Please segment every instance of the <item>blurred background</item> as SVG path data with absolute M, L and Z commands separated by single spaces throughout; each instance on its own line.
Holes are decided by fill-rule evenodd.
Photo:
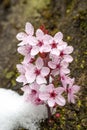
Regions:
M 18 84 L 15 80 L 18 74 L 16 68 L 16 63 L 20 63 L 21 57 L 17 52 L 17 46 L 18 42 L 16 38 L 16 34 L 19 32 L 24 30 L 24 27 L 26 22 L 30 22 L 34 25 L 35 29 L 39 28 L 40 26 L 44 24 L 51 34 L 54 35 L 57 31 L 61 31 L 64 35 L 64 40 L 74 47 L 74 51 L 72 55 L 74 59 L 73 63 L 70 66 L 71 72 L 71 76 L 77 77 L 76 78 L 76 84 L 80 85 L 81 86 L 81 90 L 78 94 L 78 99 L 75 105 L 71 104 L 70 105 L 66 105 L 65 108 L 59 108 L 57 112 L 59 112 L 61 116 L 57 120 L 54 116 L 54 119 L 49 123 L 45 122 L 41 123 L 41 130 L 87 130 L 87 77 L 87 0 L 0 0 L 0 87 L 6 88 L 10 88 L 21 93 L 20 88 L 23 84 Z M 19 130 L 25 130 L 23 129 L 19 128 L 21 129 Z

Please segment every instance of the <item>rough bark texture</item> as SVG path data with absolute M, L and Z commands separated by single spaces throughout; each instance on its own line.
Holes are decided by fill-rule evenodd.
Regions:
M 64 39 L 71 45 L 74 47 L 74 52 L 73 54 L 74 60 L 70 67 L 71 69 L 71 75 L 76 77 L 76 83 L 81 86 L 81 90 L 78 95 L 79 99 L 75 105 L 69 104 L 71 105 L 68 105 L 64 108 L 59 108 L 58 111 L 61 115 L 59 119 L 54 118 L 54 119 L 49 122 L 51 123 L 47 123 L 47 119 L 44 123 L 41 123 L 41 130 L 86 130 L 87 126 L 87 120 L 86 111 L 87 103 L 86 105 L 87 99 L 86 95 L 87 87 L 87 0 L 38 0 L 38 2 L 35 0 L 18 0 L 20 1 L 14 0 L 0 0 L 0 87 L 4 87 L 13 89 L 20 92 L 20 86 L 22 86 L 15 82 L 15 79 L 17 75 L 16 68 L 16 64 L 20 62 L 21 61 L 18 60 L 22 58 L 17 54 L 16 48 L 17 50 L 17 43 L 18 43 L 15 37 L 18 32 L 24 29 L 25 22 L 30 21 L 37 29 L 41 24 L 45 24 L 47 28 L 51 32 L 49 33 L 54 34 L 58 31 L 62 31 L 64 35 Z

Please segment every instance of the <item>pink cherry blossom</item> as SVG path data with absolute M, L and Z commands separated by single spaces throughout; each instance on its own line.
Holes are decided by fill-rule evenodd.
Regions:
M 35 59 L 34 57 L 30 55 L 26 55 L 24 58 L 24 61 L 23 59 L 22 64 L 26 64 L 24 65 L 31 63 L 32 63 L 36 60 Z
M 75 103 L 75 98 L 78 96 L 74 95 L 80 90 L 80 87 L 77 85 L 72 85 L 74 86 L 69 86 L 67 90 L 68 96 L 68 102 L 71 103 L 69 102 L 74 103 Z
M 31 55 L 35 55 L 39 53 L 40 49 L 43 45 L 44 43 L 43 44 L 44 32 L 40 29 L 39 28 L 36 32 L 36 37 L 37 41 L 36 45 L 32 48 L 31 53 Z
M 71 103 L 69 102 L 74 103 L 75 103 L 76 94 L 75 96 L 75 94 L 80 90 L 80 86 L 76 85 L 73 85 L 75 81 L 75 78 L 71 78 L 67 76 L 63 75 L 61 78 L 61 79 L 65 92 L 67 92 L 68 96 L 68 102 Z
M 35 82 L 29 85 L 26 85 L 20 89 L 22 89 L 22 91 L 24 91 L 25 98 L 27 102 L 31 101 L 33 104 L 38 105 L 42 104 L 44 102 L 40 100 L 39 97 L 39 92 L 40 94 L 39 90 L 40 86 Z
M 32 47 L 33 46 L 28 45 L 23 46 L 18 47 L 18 49 L 17 49 L 19 53 L 25 56 L 27 55 L 31 55 L 30 54 Z
M 27 22 L 25 26 L 25 32 L 21 32 L 17 34 L 16 38 L 20 41 L 22 41 L 17 45 L 22 46 L 27 44 L 34 45 L 36 44 L 36 38 L 33 36 L 34 32 L 34 28 L 31 23 Z
M 39 94 L 39 98 L 42 100 L 47 102 L 50 107 L 54 107 L 56 103 L 57 104 L 61 106 L 64 106 L 65 104 L 65 100 L 63 96 L 60 94 L 62 94 L 64 90 L 63 91 L 62 87 L 55 88 L 53 84 L 50 84 L 46 86 L 44 91 L 41 91 L 43 92 Z
M 66 91 L 67 85 L 69 85 L 74 79 L 75 81 L 74 77 L 72 80 L 69 76 L 70 75 L 61 74 L 61 77 L 60 75 L 62 85 Z
M 56 66 L 60 64 L 61 60 L 60 58 L 54 55 L 51 57 L 52 60 L 48 62 L 48 66 L 52 69 L 54 69 L 58 67 Z
M 61 74 L 59 75 L 63 74 L 67 74 L 70 73 L 70 70 L 67 68 L 69 64 L 65 61 L 61 61 L 61 59 L 56 57 L 53 59 L 51 60 L 53 61 L 49 61 L 48 64 L 51 69 L 53 69 L 51 73 L 55 76 Z
M 67 46 L 61 50 L 60 53 L 60 57 L 64 59 L 63 60 L 69 63 L 71 63 L 73 60 L 72 56 L 68 55 L 71 54 L 73 51 L 73 47 L 71 46 Z
M 48 45 L 49 45 L 49 41 L 51 37 L 51 36 L 47 34 L 43 34 L 45 33 L 40 29 L 37 29 L 36 33 L 36 37 L 38 41 L 37 45 L 39 48 L 41 53 L 42 52 L 50 52 L 48 51 L 49 49 L 48 47 L 48 50 L 41 51 L 44 50 L 42 48 Z
M 21 82 L 23 82 L 23 86 L 24 85 L 28 83 L 26 76 L 27 69 L 28 70 L 30 70 L 31 69 L 33 65 L 30 63 L 28 64 L 17 64 L 17 68 L 20 74 L 17 78 L 16 81 Z
M 31 51 L 31 55 L 37 55 L 40 51 L 41 53 L 44 52 L 50 52 L 50 48 L 51 49 L 48 43 L 49 43 L 49 40 L 51 36 L 47 34 L 43 34 L 45 33 L 40 29 L 37 29 L 36 33 L 36 37 L 37 41 L 36 45 L 32 47 Z
M 63 46 L 66 46 L 66 42 L 65 44 L 62 39 L 63 39 L 63 34 L 60 32 L 58 32 L 58 34 L 57 32 L 53 38 L 51 38 L 50 43 L 51 49 L 50 53 L 58 56 L 60 55 L 60 52 L 59 47 L 63 48 Z
M 30 70 L 28 69 L 25 75 L 26 75 L 26 80 L 27 78 L 28 83 L 31 83 L 35 81 L 35 79 L 37 83 L 40 84 L 47 83 L 45 76 L 47 76 L 49 74 L 50 70 L 48 67 L 44 67 L 44 63 L 42 58 L 39 57 L 36 61 L 34 66 L 33 64 L 32 67 Z
M 17 78 L 16 81 L 19 82 L 23 82 L 23 84 L 26 84 L 27 82 L 27 80 L 25 76 L 25 71 L 26 71 L 24 66 L 21 64 L 17 64 L 17 68 L 20 74 Z
M 73 47 L 71 46 L 66 46 L 64 50 L 63 51 L 64 54 L 68 54 L 67 55 L 72 53 L 73 51 Z
M 37 29 L 34 36 L 34 28 L 31 23 L 27 22 L 25 26 L 25 31 L 20 33 L 18 33 L 17 38 L 20 42 L 18 45 L 19 46 L 18 49 L 17 49 L 20 54 L 24 56 L 24 58 L 20 65 L 19 63 L 17 66 L 17 70 L 18 69 L 20 75 L 18 76 L 16 80 L 19 82 L 23 83 L 24 87 L 22 87 L 22 91 L 24 91 L 24 94 L 26 101 L 30 102 L 36 105 L 44 104 L 50 108 L 51 107 L 55 107 L 56 105 L 63 106 L 65 105 L 66 101 L 64 97 L 63 96 L 65 96 L 67 93 L 69 103 L 75 103 L 76 94 L 79 90 L 80 88 L 79 86 L 74 84 L 75 80 L 74 78 L 70 78 L 70 74 L 69 63 L 71 63 L 73 60 L 72 56 L 70 55 L 73 51 L 73 47 L 72 46 L 68 46 L 66 42 L 63 41 L 63 34 L 60 32 L 56 33 L 53 37 L 49 34 L 47 34 L 48 31 L 42 25 L 42 29 Z M 58 75 L 58 81 L 60 85 L 57 86 L 57 84 L 55 82 Z M 66 94 L 62 96 L 62 94 L 64 93 Z M 60 86 L 61 84 L 61 88 Z
M 69 102 L 74 103 L 75 103 L 75 98 L 78 96 L 74 95 L 80 90 L 80 87 L 77 85 L 73 85 L 74 83 L 74 79 L 71 79 L 71 81 L 69 85 L 66 90 L 68 95 L 68 102 L 71 103 Z

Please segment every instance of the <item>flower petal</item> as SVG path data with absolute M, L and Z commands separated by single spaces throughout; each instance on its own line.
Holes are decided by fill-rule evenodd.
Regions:
M 80 89 L 80 86 L 77 85 L 73 85 L 72 87 L 72 91 L 73 93 L 77 93 Z
M 31 91 L 30 87 L 28 86 L 30 85 L 26 85 L 22 87 L 21 90 L 29 94 Z
M 33 36 L 29 36 L 31 35 L 27 36 L 26 41 L 25 40 L 26 44 L 28 44 L 32 46 L 36 45 L 37 43 L 37 39 Z
M 52 70 L 52 75 L 55 76 L 59 74 L 59 69 L 56 69 Z
M 27 82 L 26 77 L 23 75 L 21 75 L 17 77 L 16 80 L 18 82 L 23 83 L 24 86 Z
M 57 89 L 56 87 L 56 91 L 58 94 L 62 94 L 65 90 L 65 88 L 63 87 L 58 87 Z
M 35 81 L 36 77 L 36 75 L 31 71 L 26 71 L 25 76 L 26 78 L 28 83 L 31 83 Z
M 69 62 L 67 63 L 71 63 L 73 60 L 72 56 L 68 55 L 64 55 L 64 61 Z
M 51 92 L 53 92 L 54 88 L 54 85 L 53 84 L 49 84 L 49 86 L 48 84 L 46 89 L 48 93 Z
M 40 49 L 40 51 L 41 53 L 46 52 L 50 52 L 51 48 L 51 46 L 49 45 L 43 45 Z
M 39 57 L 36 61 L 36 66 L 39 70 L 40 69 L 42 68 L 44 63 L 43 64 L 43 59 Z
M 75 102 L 75 95 L 71 93 L 72 94 L 68 94 L 68 101 L 70 104 L 70 102 L 74 104 Z
M 54 39 L 56 42 L 60 42 L 63 38 L 63 34 L 60 32 L 59 32 L 55 34 Z
M 66 42 L 62 42 L 58 44 L 58 48 L 61 52 L 62 51 L 66 48 L 67 44 Z
M 43 31 L 41 29 L 37 29 L 36 34 L 36 38 L 37 36 L 38 40 L 42 40 L 42 38 L 44 35 Z
M 39 96 L 40 99 L 45 101 L 46 100 L 49 98 L 49 94 L 44 92 L 42 93 L 40 93 Z
M 54 99 L 50 99 L 47 101 L 49 106 L 52 107 L 55 105 L 55 100 Z
M 23 39 L 27 37 L 26 33 L 21 32 L 17 34 L 16 37 L 19 41 L 25 40 Z
M 36 82 L 39 84 L 47 83 L 46 79 L 40 75 L 36 77 Z
M 25 65 L 30 63 L 32 59 L 33 59 L 35 58 L 30 56 L 32 55 L 27 55 L 24 57 L 24 61 L 23 59 L 22 64 L 26 64 Z
M 70 69 L 66 68 L 61 68 L 60 70 L 60 74 L 66 74 L 70 73 Z
M 64 106 L 66 102 L 64 97 L 60 95 L 58 95 L 55 100 L 56 100 L 56 103 L 61 106 Z
M 45 45 L 49 45 L 51 42 L 52 44 L 53 38 L 51 35 L 45 34 L 47 35 L 44 35 L 43 41 Z
M 67 68 L 69 65 L 69 63 L 63 60 L 62 62 L 61 60 L 61 65 L 59 65 L 63 67 L 61 68 Z
M 17 48 L 19 49 L 17 49 L 19 53 L 25 56 L 29 54 L 31 50 L 31 46 L 29 45 L 25 45 L 27 46 L 21 46 Z
M 57 68 L 56 67 L 56 64 L 54 62 L 50 61 L 49 60 L 48 65 L 49 67 L 53 69 Z
M 25 32 L 30 35 L 33 35 L 34 33 L 34 28 L 31 23 L 27 22 L 25 26 Z
M 24 74 L 25 74 L 25 70 L 22 64 L 17 64 L 16 66 L 19 72 L 19 73 Z
M 33 46 L 31 50 L 31 55 L 34 56 L 38 54 L 39 52 L 39 47 L 37 46 Z
M 67 46 L 64 51 L 64 54 L 71 54 L 73 51 L 73 47 L 71 46 Z
M 52 48 L 51 53 L 58 56 L 60 55 L 60 51 L 56 48 L 57 49 L 53 49 Z
M 47 67 L 43 67 L 41 71 L 41 74 L 43 77 L 48 75 L 50 71 L 51 70 Z

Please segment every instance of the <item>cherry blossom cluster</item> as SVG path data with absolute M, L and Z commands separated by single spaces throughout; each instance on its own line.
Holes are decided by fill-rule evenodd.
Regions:
M 66 103 L 67 100 L 70 103 L 75 103 L 76 94 L 79 90 L 81 88 L 77 85 L 75 85 L 75 78 L 70 78 L 70 74 L 69 63 L 71 63 L 73 60 L 72 56 L 70 55 L 73 51 L 73 47 L 72 46 L 68 46 L 66 42 L 63 41 L 63 34 L 60 32 L 57 33 L 53 36 L 49 35 L 47 30 L 43 27 L 39 29 L 36 30 L 36 32 L 34 32 L 34 28 L 31 23 L 27 22 L 25 26 L 25 31 L 17 34 L 17 38 L 20 42 L 18 45 L 18 51 L 22 56 L 23 54 L 24 58 L 20 65 L 19 63 L 17 66 L 17 68 L 20 74 L 17 78 L 16 80 L 21 83 L 23 83 L 22 91 L 23 89 L 24 93 L 25 96 L 26 100 L 26 101 L 34 103 L 35 105 L 46 104 L 50 107 L 54 107 L 58 105 L 60 106 L 64 106 Z M 66 94 L 68 98 L 66 99 L 65 100 Z

